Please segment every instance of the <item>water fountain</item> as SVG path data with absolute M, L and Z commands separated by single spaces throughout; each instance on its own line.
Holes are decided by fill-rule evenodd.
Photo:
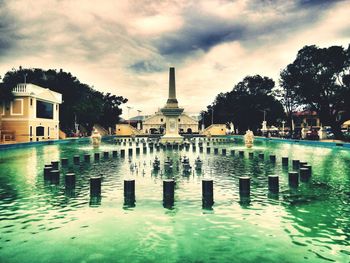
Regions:
M 94 148 L 98 148 L 100 146 L 101 142 L 101 136 L 99 132 L 95 129 L 94 128 L 93 134 L 91 136 L 91 142 Z
M 252 131 L 248 129 L 245 134 L 244 137 L 245 146 L 248 148 L 252 148 L 254 140 L 254 135 Z

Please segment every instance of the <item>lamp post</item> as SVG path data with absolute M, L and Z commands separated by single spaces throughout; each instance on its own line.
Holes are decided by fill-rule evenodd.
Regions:
M 128 111 L 128 123 L 130 126 L 130 118 L 129 114 L 131 109 L 134 109 L 132 107 L 128 106 L 127 105 Z
M 282 135 L 284 138 L 285 133 L 284 128 L 285 122 L 283 119 L 282 124 Z
M 204 112 L 201 113 L 202 117 L 202 125 L 201 129 L 203 132 L 204 128 Z
M 138 121 L 139 127 L 137 127 L 140 131 L 142 127 L 141 126 L 142 121 L 141 121 L 140 117 L 140 113 L 143 112 L 141 110 L 137 110 L 139 119 Z

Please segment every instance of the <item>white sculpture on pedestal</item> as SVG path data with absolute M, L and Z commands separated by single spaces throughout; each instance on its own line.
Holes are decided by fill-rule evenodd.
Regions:
M 101 142 L 101 136 L 99 132 L 95 129 L 94 128 L 93 134 L 91 136 L 91 142 L 94 148 L 98 148 L 100 146 Z
M 318 132 L 319 139 L 322 140 L 327 139 L 327 132 L 326 128 L 325 128 L 322 126 L 321 126 L 319 131 Z
M 251 148 L 253 145 L 254 139 L 254 135 L 252 131 L 248 129 L 245 134 L 244 137 L 245 145 L 247 148 Z

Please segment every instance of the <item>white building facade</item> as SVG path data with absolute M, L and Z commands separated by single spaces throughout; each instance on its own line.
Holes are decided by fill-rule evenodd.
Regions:
M 162 134 L 165 129 L 166 125 L 166 119 L 162 112 L 159 111 L 155 113 L 155 114 L 148 117 L 143 120 L 142 125 L 142 129 L 143 133 L 148 134 Z M 185 113 L 183 113 L 178 117 L 178 121 L 179 133 L 186 133 L 190 134 L 194 133 L 198 133 L 198 120 L 190 116 Z

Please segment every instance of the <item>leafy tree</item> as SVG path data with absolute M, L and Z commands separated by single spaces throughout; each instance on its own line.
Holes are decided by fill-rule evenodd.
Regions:
M 119 117 L 122 112 L 119 106 L 128 100 L 120 96 L 111 95 L 110 93 L 104 94 L 95 90 L 87 84 L 82 83 L 74 76 L 70 73 L 59 70 L 59 71 L 51 69 L 47 70 L 37 69 L 24 69 L 20 67 L 19 69 L 13 69 L 4 75 L 2 86 L 6 92 L 10 92 L 18 83 L 22 83 L 26 75 L 27 82 L 49 88 L 54 91 L 61 93 L 64 101 L 60 107 L 60 128 L 67 133 L 75 130 L 74 123 L 76 118 L 78 123 L 82 125 L 90 132 L 94 124 L 99 123 L 106 128 L 115 126 L 119 119 Z
M 110 94 L 112 93 L 108 93 L 103 96 L 102 114 L 100 120 L 99 118 L 99 122 L 102 126 L 107 127 L 111 127 L 115 126 L 115 124 L 119 122 L 122 111 L 119 107 L 122 103 L 126 103 L 127 101 L 128 100 L 120 96 L 112 95 Z
M 274 125 L 278 125 L 279 121 L 284 118 L 284 112 L 281 103 L 272 96 L 272 91 L 275 84 L 273 80 L 267 77 L 262 77 L 258 75 L 246 77 L 234 87 L 232 91 L 218 94 L 213 104 L 208 106 L 206 111 L 203 111 L 204 118 L 206 126 L 211 125 L 212 112 L 213 110 L 214 123 L 226 123 L 233 122 L 236 128 L 238 128 L 240 132 L 245 132 L 248 128 L 255 131 L 261 127 L 264 115 L 264 111 L 266 111 L 266 119 L 269 124 Z
M 294 62 L 286 67 L 281 73 L 281 85 L 284 91 L 284 96 L 290 100 L 294 100 L 300 105 L 317 112 L 323 125 L 327 125 L 331 126 L 336 138 L 342 139 L 341 125 L 345 118 L 349 113 L 349 99 L 350 87 L 349 83 L 350 65 L 350 45 L 347 50 L 340 46 L 332 46 L 328 48 L 320 48 L 313 45 L 311 46 L 306 46 L 299 51 Z M 286 109 L 287 104 L 284 102 Z

